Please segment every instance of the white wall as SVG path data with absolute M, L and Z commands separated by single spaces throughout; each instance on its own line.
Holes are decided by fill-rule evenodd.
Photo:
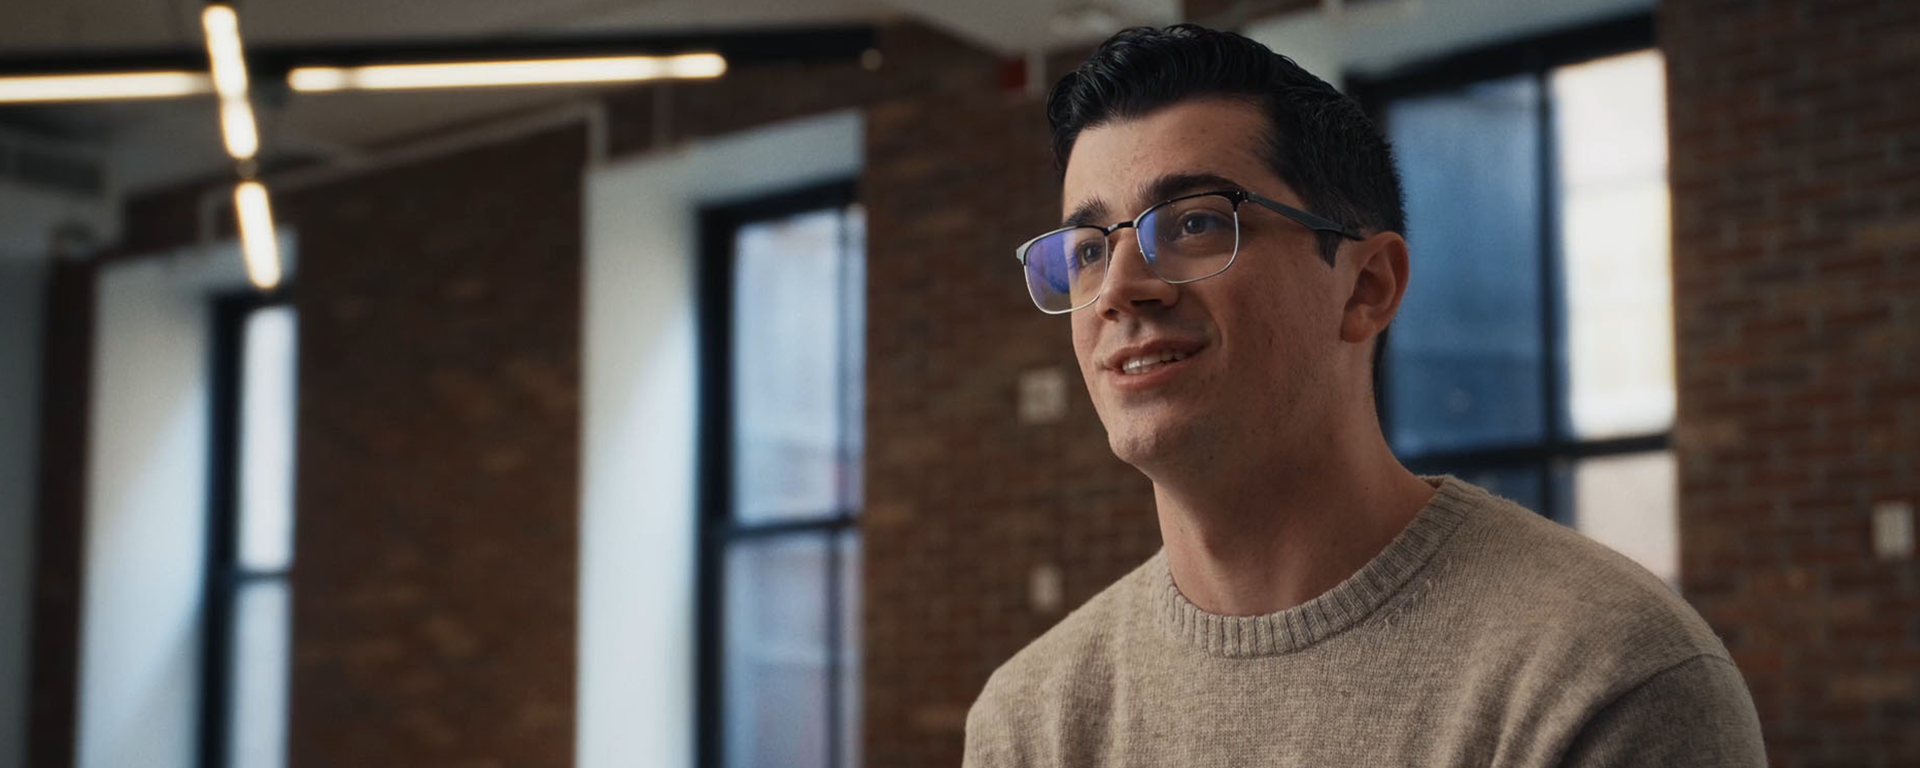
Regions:
M 34 525 L 33 504 L 37 483 L 38 411 L 46 266 L 38 262 L 0 260 L 0 768 L 17 768 L 24 765 L 28 688 L 27 648 L 30 634 Z
M 1355 73 L 1374 74 L 1403 65 L 1473 47 L 1650 10 L 1655 6 L 1650 0 L 1400 0 L 1360 6 L 1335 17 L 1318 10 L 1286 15 L 1249 25 L 1243 32 L 1338 87 L 1346 76 Z
M 692 766 L 694 754 L 695 578 L 696 298 L 697 210 L 707 204 L 857 175 L 861 167 L 862 128 L 858 113 L 839 113 L 772 126 L 592 170 L 586 177 L 586 228 L 583 455 L 576 764 L 584 768 Z
M 113 264 L 100 270 L 96 307 L 84 563 L 77 763 L 81 768 L 188 768 L 195 766 L 207 502 L 210 294 L 246 285 L 238 250 L 223 246 Z M 283 233 L 283 253 L 292 253 L 290 233 Z

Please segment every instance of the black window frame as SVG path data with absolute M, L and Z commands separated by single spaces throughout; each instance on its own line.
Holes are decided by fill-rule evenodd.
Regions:
M 858 533 L 858 509 L 837 509 L 816 518 L 747 524 L 732 519 L 734 377 L 732 355 L 736 234 L 747 225 L 816 211 L 841 209 L 859 202 L 854 180 L 841 179 L 750 198 L 704 206 L 698 216 L 698 324 L 697 567 L 696 766 L 719 768 L 726 764 L 725 664 L 726 660 L 725 581 L 727 548 L 735 542 L 781 537 L 821 536 L 827 543 L 828 722 L 827 726 L 828 766 L 837 766 L 844 756 L 840 754 L 843 692 L 840 688 L 846 641 L 839 629 L 843 593 L 840 539 L 845 532 Z
M 1461 475 L 1484 471 L 1532 468 L 1540 484 L 1539 513 L 1551 519 L 1569 523 L 1571 510 L 1560 508 L 1570 495 L 1562 485 L 1571 478 L 1567 469 L 1580 459 L 1660 452 L 1672 448 L 1672 430 L 1604 439 L 1579 439 L 1565 433 L 1560 418 L 1570 404 L 1565 375 L 1567 321 L 1560 245 L 1562 209 L 1557 194 L 1556 142 L 1549 77 L 1554 69 L 1623 54 L 1658 48 L 1653 14 L 1641 12 L 1471 49 L 1375 74 L 1351 74 L 1347 89 L 1384 134 L 1390 130 L 1387 105 L 1399 99 L 1457 90 L 1477 83 L 1530 74 L 1541 94 L 1536 120 L 1539 184 L 1540 311 L 1547 324 L 1541 344 L 1544 434 L 1541 440 L 1477 448 L 1420 452 L 1398 457 L 1412 470 L 1422 474 L 1449 473 Z M 1392 438 L 1392 416 L 1388 392 L 1394 374 L 1388 351 L 1391 340 L 1383 340 L 1375 362 L 1375 404 L 1384 434 Z M 1382 338 L 1390 339 L 1391 327 Z
M 215 294 L 211 300 L 209 473 L 201 657 L 197 763 L 202 768 L 229 768 L 229 748 L 232 736 L 231 707 L 233 660 L 232 634 L 237 624 L 235 612 L 238 594 L 250 584 L 260 581 L 283 581 L 292 595 L 292 568 L 261 571 L 244 568 L 239 561 L 238 542 L 241 509 L 238 488 L 240 476 L 240 440 L 246 320 L 256 311 L 294 304 L 290 286 L 284 285 L 272 292 L 246 291 Z M 290 644 L 293 638 L 290 613 L 287 637 Z

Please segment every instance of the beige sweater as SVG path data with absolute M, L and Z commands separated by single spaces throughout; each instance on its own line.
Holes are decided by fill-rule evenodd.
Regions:
M 1227 617 L 1205 613 L 1186 600 L 1172 582 L 1163 551 L 1079 608 L 994 673 L 967 718 L 965 765 L 969 768 L 1030 766 L 1764 766 L 1758 720 L 1743 679 L 1712 630 L 1668 586 L 1629 560 L 1557 524 L 1452 476 L 1431 476 L 1437 493 L 1400 535 L 1360 571 L 1311 602 L 1265 616 Z

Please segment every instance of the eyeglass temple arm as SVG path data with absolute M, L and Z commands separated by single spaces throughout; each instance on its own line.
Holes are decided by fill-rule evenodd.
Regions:
M 1246 192 L 1247 199 L 1314 230 L 1335 233 L 1352 240 L 1364 239 L 1357 231 L 1306 211 L 1289 206 L 1257 194 Z

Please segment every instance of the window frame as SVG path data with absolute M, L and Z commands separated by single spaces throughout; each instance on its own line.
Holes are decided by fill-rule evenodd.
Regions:
M 232 635 L 239 622 L 236 613 L 239 594 L 252 583 L 277 580 L 285 585 L 291 602 L 293 569 L 253 570 L 242 566 L 239 556 L 240 504 L 240 455 L 246 322 L 253 313 L 277 306 L 294 306 L 290 284 L 271 292 L 266 294 L 251 290 L 215 294 L 211 301 L 209 472 L 206 563 L 204 582 L 197 764 L 203 768 L 230 768 L 229 753 L 233 734 L 230 713 L 234 661 Z M 289 601 L 287 636 L 290 647 L 293 639 L 291 605 Z M 288 669 L 289 700 L 292 680 Z
M 1544 425 L 1543 439 L 1488 447 L 1419 452 L 1399 457 L 1412 470 L 1420 474 L 1449 473 L 1463 475 L 1483 471 L 1532 469 L 1537 475 L 1541 494 L 1537 514 L 1571 524 L 1571 498 L 1559 487 L 1580 459 L 1662 452 L 1672 447 L 1672 430 L 1600 439 L 1580 439 L 1566 433 L 1561 422 L 1571 403 L 1565 374 L 1568 324 L 1560 247 L 1562 206 L 1558 194 L 1557 151 L 1550 76 L 1555 69 L 1613 56 L 1658 48 L 1652 13 L 1636 13 L 1474 48 L 1375 74 L 1350 74 L 1347 89 L 1384 135 L 1389 132 L 1388 105 L 1396 100 L 1460 89 L 1481 82 L 1530 74 L 1541 95 L 1536 116 L 1539 229 L 1540 311 L 1547 324 L 1540 343 Z M 1375 405 L 1383 432 L 1391 438 L 1393 426 L 1389 391 L 1394 373 L 1388 352 L 1392 327 L 1384 331 L 1375 362 Z
M 840 736 L 843 724 L 841 677 L 847 643 L 841 631 L 843 584 L 842 536 L 849 532 L 859 535 L 857 508 L 825 509 L 820 517 L 744 524 L 733 517 L 733 334 L 735 242 L 739 229 L 752 224 L 816 211 L 845 208 L 858 202 L 856 183 L 851 179 L 840 179 L 766 195 L 703 206 L 698 215 L 698 340 L 697 543 L 697 632 L 695 765 L 717 768 L 726 765 L 726 566 L 729 547 L 738 542 L 818 536 L 827 542 L 826 587 L 828 766 L 837 766 L 842 759 Z

